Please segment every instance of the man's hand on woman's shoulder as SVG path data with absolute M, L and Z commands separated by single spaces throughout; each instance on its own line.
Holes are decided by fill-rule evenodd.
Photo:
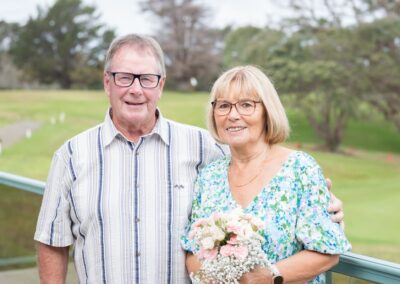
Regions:
M 331 196 L 331 201 L 328 210 L 329 213 L 333 213 L 331 217 L 332 221 L 336 223 L 339 223 L 342 228 L 344 229 L 344 219 L 343 202 L 334 195 L 331 190 L 332 186 L 332 182 L 328 177 L 326 180 L 328 188 L 330 192 Z

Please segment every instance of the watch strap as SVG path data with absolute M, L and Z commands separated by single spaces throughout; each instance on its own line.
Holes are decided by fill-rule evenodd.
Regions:
M 271 283 L 274 284 L 282 284 L 283 282 L 283 276 L 281 275 L 279 270 L 276 265 L 271 265 L 270 268 L 270 270 L 272 274 L 272 278 Z

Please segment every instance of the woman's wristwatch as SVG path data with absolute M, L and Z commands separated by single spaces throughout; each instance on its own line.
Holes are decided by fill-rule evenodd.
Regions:
M 284 279 L 282 275 L 280 273 L 276 265 L 271 265 L 270 269 L 272 274 L 272 278 L 271 283 L 274 284 L 283 284 Z

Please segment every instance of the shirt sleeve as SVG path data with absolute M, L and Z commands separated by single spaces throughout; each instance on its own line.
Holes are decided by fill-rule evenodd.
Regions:
M 315 251 L 326 254 L 338 254 L 343 253 L 351 249 L 351 245 L 345 236 L 343 231 L 338 224 L 331 221 L 330 215 L 327 210 L 330 200 L 330 195 L 326 185 L 326 181 L 318 164 L 310 156 L 306 156 L 300 163 L 301 170 L 299 175 L 302 190 L 301 193 L 298 215 L 296 226 L 296 237 L 303 245 L 305 249 Z
M 211 136 L 207 131 L 203 131 L 202 133 L 204 141 L 204 157 L 203 166 L 205 166 L 218 159 L 230 153 L 228 148 L 227 145 L 220 144 L 214 140 Z
M 65 247 L 73 244 L 73 235 L 71 229 L 71 221 L 69 213 L 71 208 L 68 199 L 68 192 L 72 185 L 72 177 L 69 168 L 69 161 L 67 155 L 68 151 L 65 146 L 56 152 L 53 157 L 45 189 L 34 238 L 35 240 L 48 245 L 58 247 Z

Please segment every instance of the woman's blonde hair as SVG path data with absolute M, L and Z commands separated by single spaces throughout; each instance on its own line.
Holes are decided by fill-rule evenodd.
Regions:
M 283 142 L 289 137 L 290 130 L 289 123 L 283 106 L 273 85 L 267 76 L 258 68 L 254 66 L 249 65 L 245 66 L 238 66 L 228 70 L 219 77 L 214 84 L 211 91 L 207 114 L 207 126 L 212 136 L 219 142 L 223 143 L 218 134 L 215 122 L 212 102 L 220 98 L 229 98 L 238 99 L 249 98 L 261 101 L 265 110 L 266 128 L 266 141 L 271 145 Z

